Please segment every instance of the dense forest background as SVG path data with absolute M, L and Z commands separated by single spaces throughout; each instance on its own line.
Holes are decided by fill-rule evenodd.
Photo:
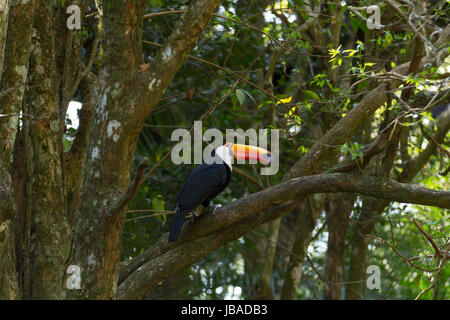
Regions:
M 66 29 L 68 1 L 3 1 L 0 19 L 0 143 L 1 147 L 0 234 L 0 298 L 101 299 L 448 299 L 450 295 L 450 228 L 449 216 L 450 127 L 450 49 L 450 1 L 226 0 L 72 1 L 81 8 L 81 30 Z M 198 119 L 207 128 L 280 129 L 280 170 L 274 176 L 260 176 L 258 166 L 235 165 L 230 186 L 213 201 L 222 205 L 215 216 L 205 215 L 185 227 L 177 243 L 166 244 L 177 192 L 195 165 L 173 165 L 169 155 L 176 142 L 170 140 L 175 128 L 190 128 Z M 66 285 L 69 265 L 81 266 L 81 289 L 69 290 Z M 369 5 L 378 5 L 381 15 L 380 28 L 368 28 Z M 379 289 L 368 286 L 379 275 Z

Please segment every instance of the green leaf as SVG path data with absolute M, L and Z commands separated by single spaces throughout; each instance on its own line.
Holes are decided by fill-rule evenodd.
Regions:
M 242 90 L 256 105 L 256 100 L 254 98 L 250 93 L 243 89 L 239 89 L 237 90 Z
M 360 23 L 360 20 L 351 16 L 349 18 L 350 23 L 354 33 L 356 33 L 358 31 Z
M 279 101 L 277 101 L 277 104 L 284 103 L 282 104 L 286 104 L 290 102 L 291 102 L 292 98 L 292 96 L 290 96 L 286 98 L 279 99 Z
M 234 23 L 230 20 L 225 20 L 225 24 L 227 28 L 232 28 L 233 24 Z
M 157 195 L 157 196 L 152 198 L 152 209 L 155 210 L 164 210 L 165 203 L 162 196 L 161 195 Z
M 243 90 L 241 89 L 236 89 L 236 96 L 241 106 L 243 106 L 243 104 L 245 101 L 245 94 Z
M 320 97 L 314 92 L 310 90 L 303 90 L 303 94 L 305 95 L 305 98 L 320 101 Z
M 385 36 L 383 43 L 383 47 L 385 48 L 391 43 L 393 39 L 392 34 L 388 31 L 386 31 Z
M 356 52 L 357 54 L 357 50 L 352 49 L 348 49 L 343 51 L 345 53 L 349 53 L 348 56 L 348 57 L 352 57 Z

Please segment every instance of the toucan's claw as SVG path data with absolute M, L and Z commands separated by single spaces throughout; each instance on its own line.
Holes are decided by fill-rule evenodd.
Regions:
M 189 219 L 191 223 L 194 223 L 195 215 L 195 213 L 193 212 L 189 212 L 185 217 L 185 219 Z
M 215 216 L 215 213 L 217 209 L 221 207 L 221 205 L 213 205 L 212 217 L 213 216 Z

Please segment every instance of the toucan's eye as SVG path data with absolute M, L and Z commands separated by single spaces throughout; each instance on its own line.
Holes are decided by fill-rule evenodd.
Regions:
M 265 155 L 264 153 L 264 157 L 268 159 L 272 158 L 271 157 L 271 154 L 270 153 L 266 153 Z

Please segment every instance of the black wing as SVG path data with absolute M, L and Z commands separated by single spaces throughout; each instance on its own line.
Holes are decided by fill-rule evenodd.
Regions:
M 213 199 L 225 189 L 228 185 L 231 179 L 231 171 L 227 165 L 223 165 L 223 166 L 225 169 L 226 178 L 222 185 L 216 188 L 202 203 L 202 204 L 204 207 L 208 207 L 210 203 L 211 200 Z
M 230 178 L 229 169 L 226 164 L 202 164 L 195 168 L 182 187 L 177 197 L 177 203 L 181 210 L 182 211 L 190 211 L 195 209 L 199 205 L 203 203 L 207 203 L 219 193 L 225 189 L 229 182 Z

